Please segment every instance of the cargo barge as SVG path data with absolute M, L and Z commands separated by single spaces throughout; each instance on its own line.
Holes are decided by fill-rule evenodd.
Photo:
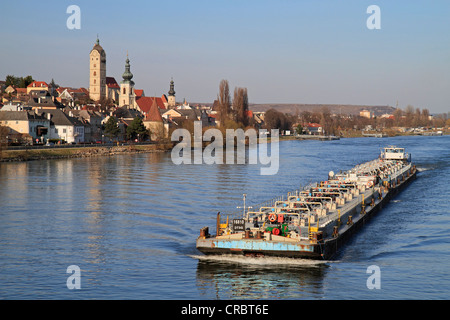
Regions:
M 235 254 L 249 256 L 271 256 L 295 258 L 324 259 L 331 260 L 353 233 L 357 230 L 388 202 L 394 195 L 415 178 L 417 169 L 411 162 L 411 156 L 402 148 L 392 146 L 383 148 L 379 158 L 359 165 L 347 171 L 336 173 L 330 171 L 327 180 L 318 182 L 288 193 L 286 198 L 282 197 L 274 200 L 267 204 L 251 210 L 245 207 L 239 216 L 230 216 L 217 213 L 216 234 L 210 234 L 209 227 L 203 227 L 196 242 L 197 249 L 206 255 Z

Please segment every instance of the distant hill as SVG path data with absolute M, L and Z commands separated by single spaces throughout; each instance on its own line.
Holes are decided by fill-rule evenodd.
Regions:
M 322 111 L 323 108 L 327 108 L 331 113 L 340 114 L 348 114 L 359 115 L 359 111 L 366 110 L 372 111 L 374 115 L 379 116 L 386 113 L 390 114 L 394 112 L 395 108 L 390 106 L 375 106 L 361 105 L 327 104 L 250 104 L 249 109 L 256 112 L 261 112 L 266 111 L 272 108 L 280 112 L 285 113 L 293 114 L 300 113 L 303 111 L 318 112 Z

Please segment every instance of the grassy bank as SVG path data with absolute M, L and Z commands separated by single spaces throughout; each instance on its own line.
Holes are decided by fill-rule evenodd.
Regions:
M 76 148 L 78 147 L 68 148 L 59 148 L 57 147 L 49 149 L 39 149 L 17 150 L 2 150 L 0 154 L 0 162 L 23 161 L 51 159 L 77 158 L 81 157 L 104 156 L 109 156 L 118 154 L 141 153 L 168 151 L 172 148 L 172 144 L 152 144 L 150 145 L 140 145 L 118 146 L 99 146 Z

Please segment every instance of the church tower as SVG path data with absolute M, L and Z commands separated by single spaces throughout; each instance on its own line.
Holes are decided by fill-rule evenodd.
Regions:
M 98 37 L 96 43 L 90 53 L 90 75 L 89 96 L 92 100 L 97 101 L 101 99 L 106 97 L 106 54 L 104 50 L 99 43 Z
M 134 83 L 131 79 L 133 78 L 133 75 L 130 70 L 130 61 L 128 58 L 128 53 L 127 56 L 125 67 L 125 71 L 122 76 L 123 80 L 121 81 L 120 88 L 119 103 L 119 107 L 128 106 L 129 109 L 134 109 L 135 107 L 135 100 Z
M 168 93 L 168 107 L 171 108 L 175 108 L 176 104 L 175 98 L 174 83 L 173 78 L 170 83 L 170 89 Z

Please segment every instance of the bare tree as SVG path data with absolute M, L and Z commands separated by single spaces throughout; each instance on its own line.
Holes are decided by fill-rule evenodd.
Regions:
M 220 126 L 224 126 L 225 125 L 225 121 L 229 118 L 229 115 L 231 111 L 231 106 L 229 90 L 229 85 L 227 80 L 221 80 L 219 87 L 218 102 L 218 107 Z
M 400 108 L 396 108 L 393 114 L 394 115 L 395 123 L 396 126 L 401 126 L 402 120 L 403 112 Z
M 414 117 L 414 113 L 415 111 L 413 106 L 408 104 L 405 110 L 405 126 L 409 127 L 413 126 Z
M 428 109 L 423 109 L 422 112 L 422 122 L 424 126 L 429 125 L 430 121 L 429 118 L 430 114 Z
M 2 157 L 2 150 L 6 150 L 8 145 L 8 140 L 7 138 L 9 130 L 8 127 L 0 125 L 0 160 Z
M 242 125 L 247 126 L 248 124 L 248 99 L 247 90 L 246 88 L 242 88 L 236 87 L 234 91 L 233 105 L 233 109 L 235 118 L 235 121 L 242 124 Z

